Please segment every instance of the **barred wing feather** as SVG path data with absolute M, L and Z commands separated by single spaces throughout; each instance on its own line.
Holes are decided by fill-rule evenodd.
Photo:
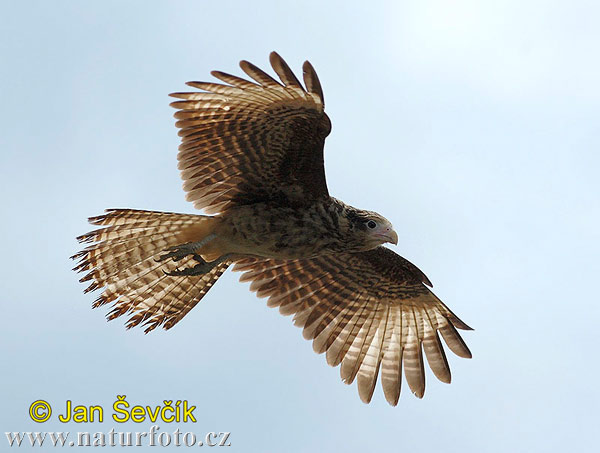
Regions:
M 211 75 L 226 83 L 189 82 L 188 85 L 204 91 L 170 94 L 180 100 L 170 104 L 178 110 L 175 114 L 182 142 L 179 148 L 178 159 L 187 199 L 193 202 L 195 207 L 209 213 L 226 212 L 231 206 L 263 202 L 300 206 L 328 196 L 323 163 L 323 149 L 325 137 L 330 133 L 330 121 L 325 113 L 322 89 L 314 69 L 307 61 L 303 66 L 306 90 L 282 58 L 274 51 L 269 58 L 280 82 L 246 60 L 240 63 L 241 68 L 253 81 L 214 70 Z
M 279 309 L 283 315 L 294 315 L 294 323 L 303 329 L 304 337 L 313 341 L 313 348 L 318 353 L 326 353 L 327 362 L 333 366 L 341 365 L 340 371 L 343 381 L 348 384 L 356 380 L 360 397 L 365 402 L 370 402 L 379 374 L 386 400 L 396 406 L 400 395 L 402 368 L 411 391 L 419 398 L 423 396 L 425 388 L 423 350 L 434 375 L 443 382 L 450 383 L 451 375 L 439 332 L 452 352 L 468 359 L 472 355 L 455 328 L 471 330 L 439 300 L 425 285 L 430 283 L 422 272 L 408 261 L 386 248 L 379 247 L 370 251 L 353 254 L 342 254 L 287 261 L 249 258 L 236 262 L 234 270 L 245 272 L 239 280 L 252 282 L 250 288 L 260 297 L 268 297 L 268 305 Z

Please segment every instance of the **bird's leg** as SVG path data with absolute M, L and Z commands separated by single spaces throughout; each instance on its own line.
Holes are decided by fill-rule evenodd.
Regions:
M 199 263 L 193 267 L 185 268 L 181 270 L 177 269 L 173 271 L 169 272 L 163 272 L 167 275 L 172 276 L 186 276 L 203 275 L 209 272 L 216 266 L 229 258 L 230 254 L 224 255 L 215 260 L 210 262 L 206 262 L 200 255 L 193 254 L 193 259 Z
M 176 262 L 181 260 L 186 257 L 192 255 L 192 257 L 198 264 L 192 267 L 181 269 L 176 269 L 170 272 L 164 271 L 165 275 L 174 276 L 189 276 L 206 274 L 216 266 L 227 259 L 229 255 L 224 255 L 214 261 L 208 262 L 203 259 L 201 255 L 197 254 L 196 251 L 216 237 L 214 233 L 209 235 L 200 241 L 187 243 L 171 247 L 166 249 L 166 253 L 155 259 L 159 262 L 170 259 Z
M 200 241 L 187 243 L 171 247 L 166 249 L 167 253 L 157 258 L 156 257 L 156 261 L 163 261 L 170 258 L 174 261 L 178 261 L 189 255 L 195 255 L 195 251 L 209 242 L 217 236 L 214 234 L 210 234 Z M 203 262 L 202 258 L 200 258 Z

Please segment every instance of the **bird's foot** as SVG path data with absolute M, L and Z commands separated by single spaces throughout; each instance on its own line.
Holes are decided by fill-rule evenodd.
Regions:
M 179 261 L 185 257 L 190 255 L 194 253 L 197 247 L 195 243 L 187 243 L 166 249 L 167 253 L 160 256 L 155 261 L 163 261 L 171 258 L 175 261 Z
M 211 262 L 206 262 L 201 256 L 194 254 L 193 259 L 199 263 L 194 266 L 186 268 L 180 270 L 178 269 L 168 272 L 163 272 L 167 275 L 172 276 L 185 276 L 202 275 L 210 271 L 215 265 Z
M 201 247 L 212 240 L 216 237 L 213 233 L 201 241 L 197 242 L 191 242 L 178 245 L 165 249 L 166 253 L 162 255 L 155 259 L 158 262 L 166 260 L 171 258 L 174 261 L 179 261 L 185 257 L 191 255 L 195 255 L 195 252 Z
M 169 272 L 163 271 L 165 275 L 172 276 L 190 276 L 203 275 L 211 271 L 215 267 L 219 264 L 227 259 L 230 255 L 225 255 L 213 261 L 209 262 L 205 261 L 200 255 L 193 254 L 193 259 L 199 263 L 192 267 L 181 269 L 182 270 L 176 269 Z

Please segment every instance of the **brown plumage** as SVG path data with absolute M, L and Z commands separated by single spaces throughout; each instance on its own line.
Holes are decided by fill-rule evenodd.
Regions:
M 268 297 L 268 306 L 279 307 L 282 314 L 292 315 L 317 353 L 326 353 L 327 363 L 340 367 L 342 379 L 348 384 L 356 380 L 361 400 L 369 403 L 379 375 L 387 402 L 396 405 L 400 394 L 402 370 L 414 395 L 422 397 L 425 389 L 423 351 L 434 374 L 443 382 L 450 382 L 450 372 L 439 333 L 452 351 L 463 358 L 471 355 L 456 329 L 469 329 L 425 286 L 431 283 L 419 269 L 381 244 L 398 240 L 390 222 L 377 213 L 355 209 L 328 195 L 323 162 L 323 145 L 332 125 L 324 111 L 323 89 L 309 62 L 303 64 L 304 87 L 279 55 L 272 53 L 269 60 L 281 83 L 247 61 L 239 64 L 252 81 L 220 72 L 211 73 L 225 84 L 189 82 L 202 92 L 172 94 L 180 100 L 173 103 L 182 142 L 177 156 L 188 200 L 211 216 L 128 210 L 108 210 L 106 214 L 89 220 L 101 228 L 78 238 L 92 244 L 74 256 L 80 260 L 75 270 L 87 273 L 81 280 L 92 282 L 86 291 L 104 289 L 93 306 L 114 303 L 108 319 L 130 314 L 127 326 L 146 325 L 146 333 L 159 326 L 169 329 L 192 309 L 232 262 L 259 297 Z

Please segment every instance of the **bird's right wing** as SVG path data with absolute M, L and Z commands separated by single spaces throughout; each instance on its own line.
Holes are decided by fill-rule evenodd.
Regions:
M 425 386 L 423 349 L 433 373 L 443 382 L 450 382 L 450 371 L 438 331 L 452 351 L 462 357 L 471 358 L 471 353 L 455 328 L 471 330 L 441 302 L 425 285 L 430 283 L 422 272 L 409 262 L 385 247 L 379 247 L 370 251 L 353 254 L 328 255 L 310 259 L 280 260 L 250 258 L 237 261 L 234 270 L 245 272 L 239 280 L 252 282 L 250 289 L 257 292 L 258 297 L 269 297 L 267 305 L 278 308 L 283 315 L 294 314 L 294 323 L 303 328 L 304 337 L 313 340 L 313 348 L 318 353 L 326 352 L 327 362 L 333 366 L 341 365 L 341 377 L 348 385 L 357 379 L 359 394 L 364 402 L 370 402 L 380 369 L 382 386 L 387 402 L 396 406 L 400 394 L 402 367 L 410 389 L 418 397 L 423 397 Z
M 303 66 L 305 89 L 279 54 L 273 52 L 270 56 L 271 65 L 281 80 L 281 83 L 247 61 L 241 61 L 240 66 L 254 82 L 216 71 L 211 74 L 227 84 L 192 82 L 187 84 L 204 91 L 191 93 L 174 93 L 170 95 L 183 100 L 170 104 L 178 110 L 175 115 L 182 139 L 178 154 L 179 166 L 188 200 L 193 202 L 195 207 L 210 213 L 224 212 L 232 206 L 265 201 L 298 206 L 328 196 L 323 163 L 323 143 L 331 128 L 330 121 L 325 113 L 322 89 L 313 67 L 306 61 Z

